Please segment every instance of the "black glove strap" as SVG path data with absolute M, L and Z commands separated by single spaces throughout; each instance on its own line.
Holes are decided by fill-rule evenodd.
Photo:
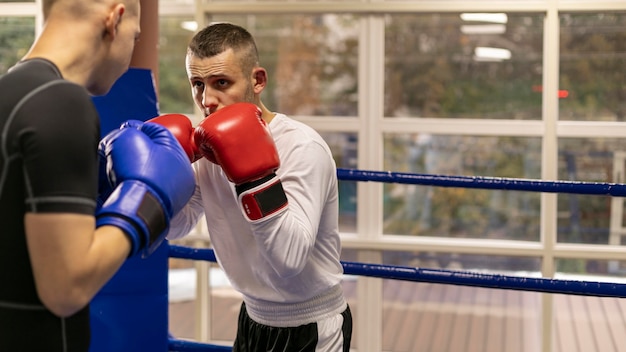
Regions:
M 264 183 L 269 181 L 276 176 L 275 172 L 270 174 L 260 179 L 235 186 L 235 189 L 238 196 L 242 193 L 246 191 L 256 187 Z
M 137 216 L 143 220 L 149 231 L 149 244 L 142 243 L 142 247 L 152 245 L 167 228 L 166 216 L 160 203 L 155 196 L 148 192 L 146 192 L 136 212 Z

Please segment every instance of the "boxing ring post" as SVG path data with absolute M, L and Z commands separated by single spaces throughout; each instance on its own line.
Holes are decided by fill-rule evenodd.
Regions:
M 139 351 L 162 352 L 167 351 L 168 320 L 168 247 L 164 242 L 150 257 L 143 259 L 137 257 L 128 259 L 111 279 L 92 300 L 90 308 L 92 331 L 90 352 L 135 352 Z M 131 68 L 118 80 L 106 96 L 92 98 L 101 117 L 101 136 L 118 127 L 128 119 L 145 120 L 158 115 L 158 105 L 152 72 L 147 69 Z

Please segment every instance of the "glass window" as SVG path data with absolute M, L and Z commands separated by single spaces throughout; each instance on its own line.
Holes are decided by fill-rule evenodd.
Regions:
M 385 92 L 384 113 L 386 117 L 428 117 L 541 120 L 541 102 L 543 23 L 543 14 L 447 14 L 434 14 L 390 15 L 386 17 L 385 38 Z
M 560 102 L 559 114 L 561 120 L 604 121 L 626 121 L 626 13 L 613 12 L 615 13 L 590 13 L 560 14 L 560 94 L 563 98 Z
M 159 105 L 160 113 L 183 113 L 193 115 L 194 111 L 194 103 L 191 94 L 191 90 L 185 68 L 185 58 L 187 45 L 195 32 L 195 24 L 192 17 L 168 17 L 161 16 L 159 20 Z
M 557 271 L 556 277 L 566 280 L 585 281 L 607 281 L 625 283 L 624 276 L 626 272 L 626 262 L 616 260 L 562 259 L 555 260 Z
M 27 53 L 35 37 L 35 21 L 34 17 L 0 17 L 0 73 L 4 73 Z
M 256 39 L 262 66 L 268 70 L 269 78 L 268 86 L 263 93 L 263 100 L 269 109 L 290 115 L 327 116 L 357 116 L 357 99 L 358 17 L 354 15 L 303 15 L 277 16 L 269 15 L 233 16 L 221 15 L 213 17 L 212 21 L 226 21 L 235 23 L 248 29 Z
M 589 195 L 559 194 L 558 199 L 558 208 L 559 212 L 558 225 L 558 241 L 568 243 L 607 244 L 619 245 L 623 242 L 617 228 L 611 229 L 612 216 L 616 216 L 615 210 L 622 212 L 623 208 L 623 199 L 619 198 L 599 195 Z M 562 138 L 559 142 L 559 179 L 575 181 L 608 183 L 606 182 L 624 182 L 624 175 L 626 155 L 626 141 L 622 139 L 600 138 Z M 621 208 L 622 209 L 612 209 L 612 204 Z M 619 226 L 624 221 L 616 220 Z M 619 203 L 611 203 L 615 201 Z
M 508 191 L 398 184 L 389 183 L 384 185 L 384 233 L 404 235 L 502 239 L 535 241 L 539 239 L 540 194 L 536 192 Z M 384 170 L 435 175 L 483 176 L 538 179 L 540 175 L 540 158 L 541 142 L 539 138 L 456 136 L 421 134 L 390 134 L 385 136 Z
M 412 252 L 404 251 L 383 251 L 383 263 L 389 265 L 437 269 L 458 270 L 481 272 L 488 271 L 504 275 L 515 276 L 540 276 L 541 266 L 541 258 L 531 257 L 480 255 L 457 253 L 442 253 L 423 251 L 416 251 Z
M 338 168 L 357 168 L 357 147 L 358 139 L 356 133 L 346 133 L 322 132 L 320 133 L 329 146 Z M 342 181 L 340 180 L 338 184 L 339 194 L 339 226 L 341 232 L 356 233 L 357 191 L 357 185 L 356 181 Z

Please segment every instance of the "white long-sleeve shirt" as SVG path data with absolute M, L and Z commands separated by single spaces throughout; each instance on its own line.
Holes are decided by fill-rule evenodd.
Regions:
M 204 213 L 214 251 L 219 263 L 235 289 L 242 293 L 249 315 L 260 323 L 272 326 L 296 326 L 312 322 L 343 311 L 346 306 L 340 284 L 343 271 L 340 261 L 340 238 L 338 232 L 338 198 L 336 168 L 330 149 L 318 133 L 307 125 L 289 118 L 278 113 L 268 125 L 275 142 L 281 163 L 277 173 L 282 182 L 288 201 L 288 209 L 276 216 L 253 223 L 248 222 L 242 213 L 233 183 L 229 182 L 221 167 L 203 158 L 194 164 L 197 184 L 195 193 L 186 207 L 172 221 L 168 238 L 173 239 L 188 234 Z M 242 144 L 246 137 L 242 135 Z

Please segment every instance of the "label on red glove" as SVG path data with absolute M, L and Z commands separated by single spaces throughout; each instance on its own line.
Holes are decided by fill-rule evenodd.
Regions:
M 281 181 L 278 177 L 274 177 L 267 181 L 257 186 L 246 190 L 239 195 L 239 199 L 244 216 L 250 221 L 254 222 L 260 220 L 276 215 L 287 208 L 288 202 Z

